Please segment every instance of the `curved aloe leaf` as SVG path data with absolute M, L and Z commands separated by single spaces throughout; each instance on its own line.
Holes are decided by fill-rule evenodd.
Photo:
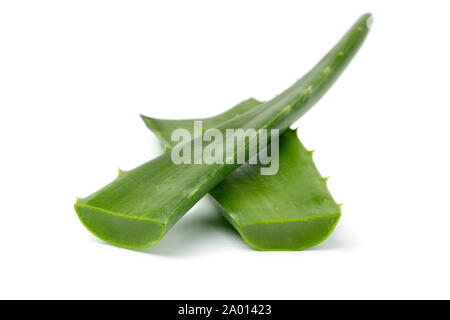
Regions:
M 133 248 L 141 248 L 153 245 L 161 239 L 164 233 L 168 230 L 202 197 L 216 186 L 240 165 L 235 164 L 224 164 L 200 165 L 188 164 L 176 165 L 172 162 L 170 152 L 166 153 L 128 172 L 124 172 L 115 180 L 103 188 L 86 198 L 76 200 L 75 209 L 83 224 L 94 234 L 104 240 L 116 245 Z M 352 59 L 364 40 L 368 32 L 367 22 L 371 15 L 367 14 L 359 19 L 344 36 L 313 69 L 280 95 L 265 103 L 231 120 L 218 128 L 222 130 L 229 128 L 256 129 L 279 129 L 281 133 L 287 130 L 290 125 L 314 105 L 331 86 Z M 233 157 L 235 161 L 238 153 L 244 150 L 237 150 Z
M 223 214 L 227 219 L 239 232 L 245 241 L 255 248 L 262 250 L 302 250 L 318 244 L 325 240 L 331 233 L 339 220 L 341 213 L 339 205 L 334 201 L 327 188 L 326 179 L 322 177 L 316 168 L 312 159 L 312 152 L 306 150 L 297 137 L 296 131 L 288 130 L 282 137 L 280 141 L 280 168 L 277 174 L 264 176 L 259 174 L 259 165 L 246 165 L 236 170 L 209 193 L 223 209 Z
M 280 140 L 280 167 L 277 174 L 263 176 L 259 174 L 259 165 L 246 165 L 236 170 L 225 179 L 214 189 L 209 193 L 223 209 L 223 214 L 227 219 L 239 232 L 245 241 L 255 248 L 262 250 L 302 250 L 318 244 L 325 240 L 331 233 L 339 220 L 341 214 L 339 205 L 334 201 L 326 186 L 326 179 L 322 177 L 316 168 L 312 159 L 312 152 L 306 150 L 297 137 L 296 130 L 287 130 Z
M 326 181 L 317 170 L 312 159 L 312 152 L 306 150 L 299 140 L 295 131 L 289 129 L 280 138 L 280 167 L 277 175 L 260 175 L 260 165 L 246 164 L 234 171 L 215 188 L 209 192 L 224 216 L 235 228 L 241 235 L 244 240 L 253 247 L 260 250 L 302 250 L 318 244 L 326 239 L 332 232 L 340 217 L 340 207 L 333 199 L 326 186 Z M 243 102 L 226 112 L 212 118 L 185 120 L 167 120 L 142 117 L 148 128 L 156 134 L 161 142 L 171 147 L 170 137 L 173 130 L 177 128 L 192 130 L 195 120 L 201 120 L 205 128 L 209 129 L 227 122 L 244 110 L 245 112 L 257 107 L 262 103 L 254 99 L 250 99 Z

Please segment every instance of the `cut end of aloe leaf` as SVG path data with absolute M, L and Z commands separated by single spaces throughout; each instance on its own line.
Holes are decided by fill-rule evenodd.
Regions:
M 76 203 L 75 206 L 76 213 L 83 224 L 89 231 L 97 237 L 111 244 L 118 246 L 135 249 L 140 249 L 152 246 L 159 242 L 165 231 L 165 224 L 158 222 L 144 219 L 140 219 L 119 215 L 97 208 L 86 205 Z
M 296 251 L 308 249 L 319 244 L 328 238 L 333 231 L 339 220 L 341 215 L 340 213 L 334 213 L 321 216 L 317 216 L 312 218 L 294 221 L 270 222 L 250 224 L 243 226 L 239 230 L 243 238 L 249 245 L 258 250 L 271 251 Z
M 368 29 L 371 29 L 371 27 L 373 23 L 374 20 L 372 15 L 371 13 L 367 13 L 366 16 L 367 16 L 366 25 Z

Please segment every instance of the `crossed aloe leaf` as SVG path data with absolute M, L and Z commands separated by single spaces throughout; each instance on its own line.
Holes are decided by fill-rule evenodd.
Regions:
M 304 76 L 281 94 L 266 102 L 249 99 L 220 115 L 202 120 L 206 128 L 216 128 L 225 133 L 226 129 L 255 129 L 255 136 L 262 129 L 279 129 L 281 135 L 280 139 L 279 172 L 272 176 L 260 176 L 259 165 L 217 164 L 173 164 L 170 151 L 130 171 L 122 171 L 115 180 L 90 196 L 76 201 L 75 209 L 82 223 L 96 236 L 115 245 L 131 248 L 143 248 L 155 245 L 172 226 L 198 201 L 208 193 L 217 202 L 225 217 L 252 247 L 263 250 L 301 250 L 315 245 L 326 239 L 333 230 L 341 215 L 340 207 L 333 199 L 326 186 L 326 180 L 319 174 L 312 160 L 312 153 L 305 149 L 289 126 L 313 106 L 327 91 L 349 63 L 362 44 L 369 30 L 370 13 L 360 17 L 338 43 Z M 157 134 L 158 138 L 169 147 L 173 147 L 170 140 L 171 132 L 179 127 L 191 130 L 194 120 L 168 120 L 154 119 L 143 116 L 148 128 Z M 241 150 L 236 150 L 234 157 L 243 150 L 250 157 L 254 156 L 246 143 Z

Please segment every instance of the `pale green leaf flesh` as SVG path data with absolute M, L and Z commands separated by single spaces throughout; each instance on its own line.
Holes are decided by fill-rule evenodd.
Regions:
M 260 165 L 246 164 L 234 171 L 209 193 L 218 205 L 220 211 L 241 235 L 244 240 L 253 247 L 260 250 L 302 250 L 315 245 L 325 240 L 334 228 L 340 218 L 340 208 L 332 198 L 327 188 L 325 179 L 321 177 L 312 160 L 312 152 L 306 150 L 298 139 L 295 131 L 289 129 L 280 138 L 280 167 L 277 175 L 260 175 Z M 201 120 L 205 129 L 214 128 L 249 110 L 257 107 L 262 103 L 254 99 L 248 99 L 226 112 L 212 118 L 185 120 L 167 120 L 142 117 L 148 128 L 156 134 L 162 143 L 172 147 L 170 137 L 174 129 L 181 128 L 192 131 L 195 120 Z
M 81 221 L 93 234 L 110 243 L 128 248 L 143 248 L 156 244 L 162 237 L 194 204 L 215 187 L 240 165 L 225 164 L 202 165 L 188 164 L 177 165 L 172 162 L 170 152 L 166 153 L 132 170 L 122 173 L 117 179 L 86 198 L 78 199 L 75 205 L 75 209 Z M 243 114 L 234 118 L 218 128 L 222 130 L 229 128 L 255 129 L 257 133 L 249 139 L 255 139 L 260 129 L 279 129 L 282 134 L 289 126 L 306 112 L 325 94 L 352 59 L 362 44 L 368 32 L 368 21 L 371 15 L 367 14 L 361 17 L 335 46 L 307 74 L 278 96 Z M 248 144 L 243 147 L 248 151 Z M 234 161 L 237 156 L 237 151 L 234 155 Z M 248 226 L 251 234 L 252 228 Z

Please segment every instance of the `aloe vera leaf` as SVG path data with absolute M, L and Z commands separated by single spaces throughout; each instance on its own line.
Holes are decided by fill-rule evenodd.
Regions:
M 85 198 L 76 200 L 75 209 L 82 223 L 95 235 L 111 244 L 132 248 L 144 248 L 156 244 L 169 229 L 197 202 L 239 166 L 238 164 L 217 164 L 207 165 L 185 164 L 177 165 L 172 162 L 170 151 L 132 170 L 120 174 L 118 178 L 98 191 Z M 316 66 L 284 92 L 271 100 L 231 120 L 219 128 L 223 130 L 229 128 L 256 129 L 279 129 L 281 133 L 287 130 L 290 125 L 314 105 L 332 85 L 351 60 L 363 42 L 368 32 L 368 21 L 370 14 L 362 16 Z M 237 154 L 244 150 L 237 150 L 232 159 L 236 160 Z M 255 139 L 257 134 L 249 139 Z M 243 147 L 248 150 L 248 144 Z
M 260 250 L 303 250 L 321 243 L 332 233 L 341 215 L 340 207 L 333 199 L 327 188 L 326 179 L 321 176 L 314 164 L 312 157 L 312 152 L 306 150 L 298 138 L 295 130 L 287 130 L 280 139 L 280 167 L 277 175 L 259 175 L 260 165 L 245 165 L 236 170 L 226 178 L 214 189 L 210 193 L 220 206 L 225 217 L 239 232 L 245 241 L 253 247 Z
M 181 128 L 188 130 L 193 137 L 194 135 L 193 129 L 194 121 L 201 120 L 205 129 L 212 128 L 217 128 L 224 125 L 227 122 L 249 111 L 262 104 L 263 103 L 253 98 L 249 98 L 230 109 L 218 115 L 212 117 L 206 118 L 175 120 L 165 120 L 153 119 L 145 116 L 141 116 L 148 128 L 156 134 L 161 143 L 169 147 L 172 147 L 171 135 L 174 130 Z
M 209 193 L 218 205 L 220 211 L 241 235 L 244 240 L 253 247 L 260 250 L 302 250 L 318 244 L 323 241 L 330 235 L 338 221 L 341 213 L 339 205 L 334 201 L 326 186 L 326 181 L 317 170 L 312 159 L 312 152 L 306 150 L 299 140 L 295 131 L 289 129 L 280 138 L 280 167 L 277 175 L 260 175 L 260 165 L 244 165 L 234 171 L 217 186 Z M 237 116 L 235 110 L 249 110 L 258 106 L 262 103 L 254 99 L 248 99 L 224 113 L 211 118 L 186 120 L 170 120 L 158 119 L 142 116 L 147 127 L 156 134 L 162 143 L 168 143 L 169 148 L 174 146 L 169 139 L 174 128 L 183 128 L 187 130 L 192 130 L 195 120 L 202 120 L 204 127 L 208 129 L 226 122 Z

